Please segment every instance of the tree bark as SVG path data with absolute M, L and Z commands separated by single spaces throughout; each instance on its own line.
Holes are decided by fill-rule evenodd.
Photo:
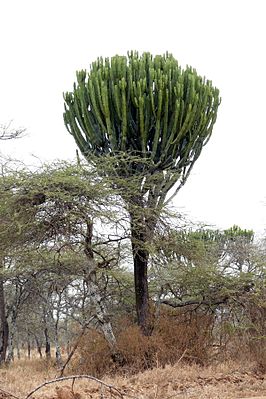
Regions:
M 99 287 L 97 283 L 96 274 L 97 265 L 94 259 L 94 255 L 93 253 L 92 246 L 93 224 L 91 220 L 87 220 L 87 232 L 85 241 L 84 246 L 84 252 L 86 256 L 88 261 L 86 270 L 84 268 L 85 276 L 85 281 L 87 285 L 89 296 L 95 308 L 98 327 L 102 332 L 108 344 L 115 357 L 117 353 L 117 344 L 115 336 L 113 332 L 112 325 Z
M 36 348 L 39 354 L 40 358 L 44 357 L 42 355 L 42 347 L 37 335 L 34 335 L 35 340 L 36 344 Z
M 138 325 L 139 325 L 144 335 L 150 335 L 152 330 L 149 308 L 148 270 L 149 251 L 147 247 L 148 240 L 150 240 L 153 233 L 157 218 L 154 211 L 150 216 L 144 206 L 144 201 L 142 197 L 134 197 L 130 199 L 131 203 L 129 209 L 131 229 L 131 240 L 134 268 L 134 277 L 135 291 L 136 309 Z
M 1 336 L 0 349 L 0 364 L 5 363 L 8 345 L 9 333 L 9 328 L 6 315 L 6 306 L 4 288 L 4 282 L 1 276 L 0 277 L 0 318 L 1 328 L 0 332 Z
M 31 342 L 30 335 L 28 332 L 27 341 L 27 354 L 29 360 L 31 357 Z
M 46 359 L 50 359 L 51 357 L 51 350 L 50 339 L 48 331 L 48 329 L 46 326 L 44 330 L 45 340 L 45 349 Z
M 149 253 L 141 247 L 140 243 L 135 242 L 134 239 L 135 232 L 132 229 L 132 245 L 134 268 L 134 274 L 135 294 L 136 306 L 137 318 L 138 324 L 145 335 L 150 335 L 149 314 L 149 299 L 148 280 L 148 274 L 147 276 L 148 269 L 148 263 Z
M 11 315 L 11 319 L 9 325 L 9 332 L 8 349 L 8 353 L 7 362 L 15 361 L 14 360 L 14 339 L 17 328 L 16 325 L 18 313 L 18 308 L 19 304 L 17 301 L 16 304 L 13 305 L 10 311 Z
M 9 333 L 8 350 L 7 362 L 10 363 L 8 362 L 14 361 L 14 341 L 15 327 L 16 326 L 12 325 L 13 324 L 12 322 L 10 331 Z
M 61 368 L 63 364 L 62 356 L 61 353 L 61 349 L 59 341 L 58 332 L 58 323 L 55 323 L 54 336 L 54 340 L 56 352 L 55 353 L 56 357 L 56 361 L 57 367 Z
M 20 349 L 19 341 L 17 337 L 16 347 L 17 351 L 17 357 L 20 361 L 21 358 Z

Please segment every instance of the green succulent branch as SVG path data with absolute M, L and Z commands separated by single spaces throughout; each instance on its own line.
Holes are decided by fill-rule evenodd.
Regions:
M 171 54 L 153 57 L 150 53 L 145 53 L 140 56 L 137 52 L 131 52 L 126 56 L 117 56 L 104 60 L 100 58 L 92 64 L 88 73 L 84 70 L 77 72 L 77 85 L 75 82 L 73 92 L 64 94 L 65 104 L 64 122 L 69 132 L 73 135 L 78 146 L 88 160 L 92 155 L 101 156 L 119 155 L 125 153 L 148 160 L 141 165 L 143 174 L 152 174 L 164 171 L 161 189 L 165 193 L 179 180 L 183 185 L 202 149 L 209 139 L 215 122 L 220 101 L 218 89 L 212 86 L 212 82 L 201 77 L 197 74 L 196 70 L 189 67 L 183 70 Z M 128 171 L 122 170 L 129 175 L 135 174 L 134 167 L 127 165 Z

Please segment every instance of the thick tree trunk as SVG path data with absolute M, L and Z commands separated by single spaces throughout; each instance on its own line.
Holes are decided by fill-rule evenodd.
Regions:
M 4 284 L 2 277 L 0 275 L 0 335 L 1 333 L 0 340 L 1 338 L 0 347 L 0 364 L 4 363 L 6 360 L 6 355 L 8 346 L 9 332 L 9 328 L 6 315 L 6 305 L 5 301 Z
M 149 253 L 147 247 L 147 238 L 148 238 L 150 229 L 145 216 L 144 202 L 142 197 L 134 197 L 130 199 L 129 214 L 130 214 L 131 234 L 131 240 L 134 269 L 135 298 L 136 302 L 136 309 L 138 325 L 139 325 L 144 335 L 149 335 L 151 330 L 149 327 L 150 316 L 149 318 L 149 302 L 148 279 L 148 265 Z
M 148 245 L 151 241 L 154 235 L 155 228 L 158 221 L 165 197 L 165 195 L 162 191 L 162 187 L 159 181 L 155 178 L 150 180 L 142 179 L 139 189 L 139 194 L 133 195 L 126 195 L 123 198 L 128 207 L 128 211 L 130 216 L 131 238 L 133 260 L 134 266 L 134 279 L 135 287 L 136 309 L 138 323 L 144 335 L 150 335 L 153 327 L 149 309 L 148 271 L 149 250 Z M 146 185 L 144 190 L 144 185 Z
M 150 326 L 149 305 L 148 276 L 147 274 L 148 268 L 148 261 L 149 255 L 148 251 L 143 248 L 144 242 L 140 242 L 140 236 L 132 227 L 132 245 L 134 268 L 135 297 L 136 299 L 136 308 L 138 324 L 145 335 L 149 335 L 151 330 Z

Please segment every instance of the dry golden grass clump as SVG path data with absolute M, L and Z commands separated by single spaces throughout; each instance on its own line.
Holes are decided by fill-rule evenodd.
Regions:
M 77 355 L 72 365 L 73 372 L 77 370 L 98 376 L 108 373 L 134 373 L 148 369 L 175 363 L 181 359 L 189 363 L 205 364 L 207 362 L 209 353 L 212 347 L 211 326 L 213 322 L 213 316 L 179 312 L 178 317 L 176 317 L 176 313 L 166 312 L 155 322 L 151 336 L 144 336 L 137 325 L 132 324 L 129 320 L 121 320 L 119 325 L 124 327 L 117 334 L 117 340 L 120 362 L 114 361 L 111 353 L 106 342 L 101 334 L 94 331 L 90 331 L 84 337 L 79 347 Z
M 23 360 L 17 360 L 9 365 L 0 369 L 0 388 L 1 388 L 20 397 L 26 395 L 32 388 L 37 386 L 43 381 L 51 379 L 55 377 L 56 371 L 51 363 L 41 359 L 32 359 L 30 360 L 27 359 Z

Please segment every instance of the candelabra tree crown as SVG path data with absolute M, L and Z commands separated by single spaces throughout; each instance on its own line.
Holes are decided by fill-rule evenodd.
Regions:
M 153 56 L 149 53 L 144 53 L 140 55 L 136 52 L 129 52 L 127 56 L 115 56 L 111 58 L 98 58 L 91 66 L 89 71 L 83 70 L 77 73 L 77 81 L 74 85 L 73 92 L 64 93 L 65 106 L 64 121 L 68 130 L 74 137 L 79 148 L 87 159 L 93 156 L 112 156 L 116 155 L 121 158 L 125 154 L 145 160 L 145 162 L 129 162 L 125 169 L 125 162 L 120 169 L 120 175 L 129 175 L 141 172 L 150 174 L 160 171 L 169 171 L 168 176 L 164 174 L 165 186 L 169 189 L 179 179 L 184 183 L 194 163 L 199 156 L 203 147 L 209 139 L 215 122 L 220 101 L 218 88 L 213 87 L 212 82 L 201 77 L 197 74 L 196 70 L 189 67 L 183 70 L 171 54 Z

